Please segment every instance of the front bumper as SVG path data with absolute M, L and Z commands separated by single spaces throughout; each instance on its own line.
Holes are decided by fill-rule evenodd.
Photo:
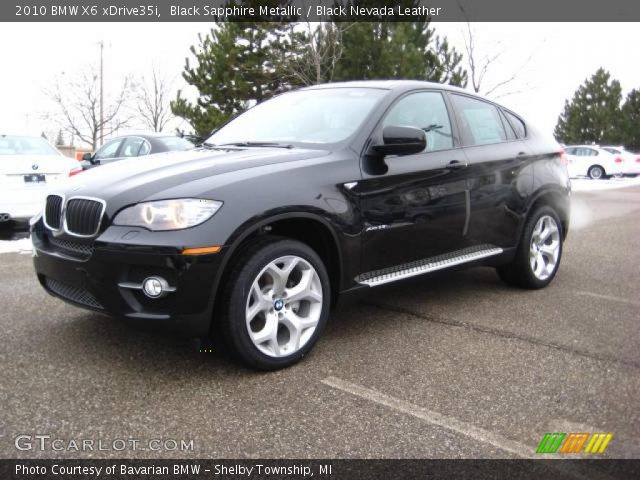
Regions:
M 76 306 L 122 318 L 137 326 L 154 329 L 168 329 L 190 336 L 203 336 L 210 334 L 215 286 L 225 249 L 216 254 L 189 256 L 182 255 L 177 247 L 109 243 L 98 240 L 90 243 L 62 235 L 57 236 L 45 229 L 40 219 L 32 225 L 32 239 L 34 247 L 34 265 L 39 281 L 48 293 Z M 176 290 L 164 297 L 156 299 L 149 298 L 142 291 L 118 286 L 124 284 L 139 284 L 149 276 L 161 276 Z

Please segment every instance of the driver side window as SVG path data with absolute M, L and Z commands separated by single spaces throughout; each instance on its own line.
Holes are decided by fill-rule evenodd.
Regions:
M 115 158 L 117 152 L 121 142 L 121 138 L 107 143 L 102 147 L 95 153 L 95 159 L 106 159 Z
M 387 114 L 383 121 L 383 126 L 408 126 L 421 129 L 426 132 L 427 146 L 425 152 L 443 150 L 454 148 L 451 125 L 447 109 L 441 93 L 437 92 L 419 92 L 410 94 L 400 99 Z

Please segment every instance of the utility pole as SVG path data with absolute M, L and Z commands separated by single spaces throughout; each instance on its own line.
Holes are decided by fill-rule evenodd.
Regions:
M 104 118 L 103 111 L 104 95 L 103 74 L 104 76 L 103 67 L 103 61 L 104 41 L 101 39 L 100 44 L 100 113 L 100 146 L 102 146 L 104 141 Z

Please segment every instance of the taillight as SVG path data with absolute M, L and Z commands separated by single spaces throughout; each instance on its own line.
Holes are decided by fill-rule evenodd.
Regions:
M 637 157 L 636 160 L 637 163 L 640 163 L 640 157 Z
M 74 167 L 69 173 L 68 176 L 71 177 L 83 172 L 83 170 L 81 166 L 76 166 L 78 167 Z
M 622 157 L 618 156 L 617 156 L 614 161 L 616 163 L 623 163 L 623 161 Z
M 564 150 L 562 149 L 558 152 L 559 154 L 561 164 L 566 165 L 564 166 L 568 165 L 569 161 L 569 160 Z

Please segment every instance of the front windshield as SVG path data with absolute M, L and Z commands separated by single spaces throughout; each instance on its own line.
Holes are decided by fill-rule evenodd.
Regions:
M 206 144 L 219 145 L 252 142 L 303 143 L 326 144 L 339 142 L 349 137 L 358 129 L 377 103 L 387 92 L 381 89 L 365 88 L 327 88 L 329 89 L 301 90 L 281 95 L 271 100 L 257 105 L 227 124 L 207 139 Z
M 41 138 L 35 137 L 0 135 L 0 155 L 60 155 L 58 151 L 51 146 L 48 142 Z

